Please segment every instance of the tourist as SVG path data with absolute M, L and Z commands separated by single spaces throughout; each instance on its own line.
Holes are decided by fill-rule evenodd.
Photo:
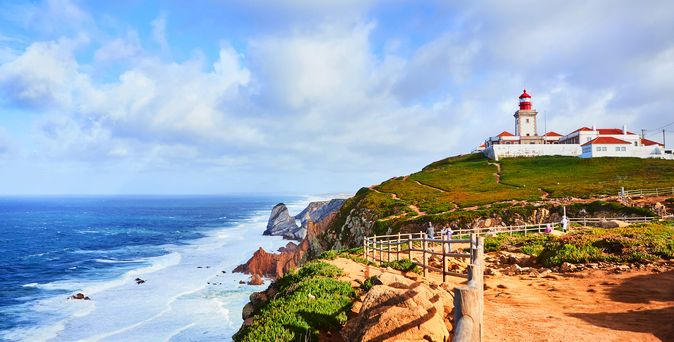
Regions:
M 427 229 L 426 236 L 427 234 L 427 239 L 433 240 L 434 238 L 434 228 L 431 222 L 429 222 L 429 225 Z
M 444 240 L 449 241 L 447 244 L 448 248 L 446 248 L 448 253 L 452 251 L 451 243 L 453 231 L 451 227 L 452 226 L 446 226 L 441 232 L 442 236 Z M 445 248 L 444 245 L 443 248 Z
M 546 234 L 548 234 L 552 233 L 552 227 L 550 223 L 547 223 L 545 231 Z
M 563 232 L 565 233 L 567 232 L 568 224 L 568 219 L 566 215 L 564 215 L 561 220 L 562 228 Z

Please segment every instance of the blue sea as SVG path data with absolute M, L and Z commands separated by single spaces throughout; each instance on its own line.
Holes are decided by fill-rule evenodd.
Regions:
M 242 324 L 241 311 L 252 291 L 260 291 L 263 287 L 240 284 L 248 276 L 230 273 L 233 268 L 247 260 L 259 246 L 272 251 L 288 243 L 277 237 L 262 236 L 272 206 L 279 202 L 287 203 L 292 214 L 298 213 L 311 199 L 299 197 L 84 197 L 0 198 L 0 340 L 17 341 L 218 341 L 229 340 Z M 89 296 L 91 300 L 74 300 L 67 297 L 79 292 Z M 137 284 L 135 278 L 142 278 L 146 283 Z

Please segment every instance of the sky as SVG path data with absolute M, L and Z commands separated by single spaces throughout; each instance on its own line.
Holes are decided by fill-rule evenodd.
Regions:
M 661 142 L 664 126 L 668 149 L 674 144 L 674 7 L 673 1 L 438 1 L 305 0 L 99 1 L 54 0 L 25 2 L 0 0 L 0 195 L 115 194 L 219 194 L 242 193 L 296 194 L 348 193 L 395 176 L 408 174 L 444 157 L 470 152 L 488 137 L 513 128 L 517 98 L 526 87 L 539 114 L 539 129 L 566 134 L 582 126 L 623 127 Z

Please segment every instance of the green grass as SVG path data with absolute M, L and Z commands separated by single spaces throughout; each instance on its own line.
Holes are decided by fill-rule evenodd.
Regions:
M 544 190 L 551 198 L 570 197 L 588 198 L 607 195 L 616 195 L 623 186 L 627 189 L 663 187 L 674 185 L 674 161 L 651 159 L 623 158 L 595 158 L 585 159 L 555 156 L 524 158 L 510 158 L 501 160 L 501 184 L 497 183 L 495 175 L 497 170 L 490 160 L 478 153 L 447 158 L 433 163 L 406 178 L 400 177 L 390 179 L 378 185 L 373 189 L 363 188 L 340 209 L 340 213 L 332 227 L 342 246 L 354 246 L 352 233 L 343 228 L 349 214 L 375 223 L 365 234 L 369 235 L 413 231 L 430 222 L 440 224 L 469 225 L 479 218 L 499 217 L 508 225 L 515 224 L 516 219 L 528 221 L 535 207 L 527 203 L 540 200 Z M 566 207 L 570 216 L 577 216 L 583 208 L 590 218 L 593 214 L 603 215 L 652 216 L 652 211 L 645 209 L 625 207 L 614 203 L 596 202 L 589 204 L 577 204 Z M 417 215 L 411 210 L 410 205 L 415 205 L 427 215 Z M 524 204 L 511 205 L 510 200 L 522 200 Z M 562 209 L 548 206 L 549 210 L 558 213 Z M 473 206 L 478 206 L 478 210 L 466 210 Z M 396 200 L 390 195 L 395 194 Z
M 494 175 L 496 168 L 489 160 L 480 154 L 474 154 L 450 158 L 430 164 L 421 171 L 410 175 L 407 179 L 401 177 L 390 179 L 378 185 L 376 189 L 387 194 L 370 195 L 370 206 L 379 208 L 389 214 L 405 212 L 405 210 L 395 205 L 414 204 L 428 214 L 440 213 L 452 209 L 454 205 L 464 207 L 510 200 L 523 200 L 532 201 L 540 199 L 544 191 L 548 192 L 550 197 L 576 197 L 585 198 L 602 195 L 616 195 L 622 186 L 628 189 L 660 187 L 671 186 L 674 181 L 674 162 L 665 160 L 630 158 L 593 158 L 587 159 L 553 156 L 529 158 L 510 158 L 501 160 L 501 184 L 497 183 Z M 388 194 L 395 194 L 400 200 L 392 200 Z M 442 189 L 446 192 L 439 191 L 432 188 Z
M 421 269 L 414 263 L 408 259 L 403 259 L 394 261 L 387 262 L 383 262 L 381 267 L 389 267 L 393 269 L 398 270 L 402 272 L 409 272 L 420 273 Z
M 550 193 L 550 197 L 576 197 L 585 198 L 598 195 L 616 195 L 622 186 L 628 189 L 670 187 L 674 181 L 674 162 L 666 160 L 654 159 L 626 158 L 589 158 L 585 159 L 570 157 L 558 157 L 547 156 L 532 158 L 512 158 L 504 159 L 500 162 L 502 166 L 502 182 L 517 186 L 541 188 Z
M 538 262 L 546 266 L 555 266 L 560 265 L 564 262 L 575 263 L 602 262 L 600 261 L 615 262 L 641 263 L 659 259 L 674 259 L 674 226 L 670 223 L 649 223 L 630 227 L 609 229 L 595 228 L 574 233 L 548 241 L 538 256 Z
M 277 281 L 278 291 L 277 295 L 255 313 L 253 323 L 243 329 L 233 337 L 235 341 L 296 341 L 317 340 L 319 331 L 337 331 L 345 322 L 349 311 L 356 294 L 349 283 L 334 279 L 342 274 L 341 269 L 321 261 L 312 261 L 295 272 L 289 273 Z
M 674 223 L 648 223 L 622 228 L 616 228 L 608 229 L 596 228 L 575 232 L 559 237 L 544 234 L 516 235 L 511 236 L 503 234 L 498 236 L 485 238 L 485 252 L 491 252 L 503 250 L 516 251 L 537 257 L 537 262 L 547 267 L 558 266 L 565 262 L 576 263 L 609 262 L 642 263 L 658 259 L 674 259 Z
M 545 243 L 554 238 L 553 236 L 544 234 L 532 234 L 524 235 L 520 233 L 518 233 L 511 235 L 503 234 L 485 237 L 484 244 L 484 252 L 493 252 L 507 249 L 511 249 L 522 253 L 534 256 L 538 256 L 543 249 Z

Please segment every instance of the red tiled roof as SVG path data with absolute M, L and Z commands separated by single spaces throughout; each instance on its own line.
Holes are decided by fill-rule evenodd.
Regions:
M 619 128 L 597 128 L 596 131 L 601 135 L 621 135 L 623 134 L 623 130 Z M 592 131 L 592 129 L 587 127 L 582 127 L 570 133 L 575 133 L 581 131 Z M 631 135 L 635 135 L 635 133 L 631 132 L 628 131 L 627 134 Z
M 612 137 L 598 137 L 586 143 L 581 145 L 582 146 L 597 144 L 626 144 L 630 145 L 632 144 L 623 140 Z
M 559 136 L 561 137 L 562 135 L 553 131 L 549 132 L 548 132 L 543 135 L 545 136 Z
M 619 135 L 623 134 L 623 130 L 618 128 L 597 128 L 599 129 L 595 129 L 602 135 Z M 634 135 L 634 133 L 628 131 L 627 134 Z
M 645 139 L 641 139 L 641 144 L 645 146 L 651 146 L 655 145 L 664 146 L 664 145 L 658 142 L 647 139 L 643 138 Z
M 581 131 L 592 131 L 592 129 L 587 127 L 582 127 L 570 133 L 575 133 Z
M 514 136 L 514 135 L 506 131 L 504 131 L 496 136 L 500 137 L 504 137 L 507 136 L 511 137 Z

